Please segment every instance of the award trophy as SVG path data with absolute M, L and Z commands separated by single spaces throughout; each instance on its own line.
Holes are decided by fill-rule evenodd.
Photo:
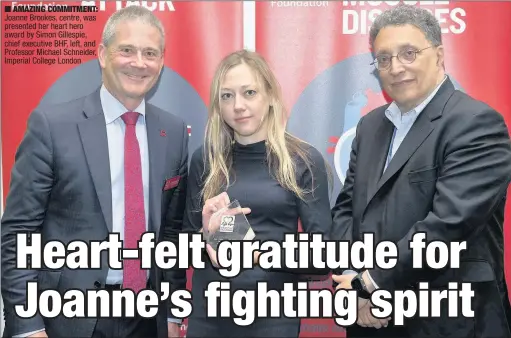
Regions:
M 235 200 L 226 207 L 215 212 L 211 217 L 207 231 L 206 242 L 216 251 L 220 242 L 224 240 L 231 241 L 252 240 L 255 236 L 255 235 L 238 201 Z

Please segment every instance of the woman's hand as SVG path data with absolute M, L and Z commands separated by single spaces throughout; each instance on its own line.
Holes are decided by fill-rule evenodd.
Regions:
M 234 217 L 235 215 L 240 213 L 247 214 L 251 212 L 251 208 L 234 208 L 224 211 L 218 215 L 214 214 L 227 207 L 231 202 L 228 193 L 224 192 L 210 199 L 206 200 L 202 210 L 202 230 L 205 234 L 206 238 L 219 229 L 223 216 L 231 215 Z M 212 248 L 210 244 L 206 244 L 207 251 L 214 266 L 218 266 L 216 251 Z
M 231 203 L 229 197 L 226 192 L 224 192 L 210 199 L 206 200 L 202 210 L 202 224 L 203 232 L 207 234 L 215 232 L 220 226 L 221 221 L 222 217 L 221 216 L 232 215 L 234 216 L 241 213 L 246 214 L 251 212 L 251 208 L 234 208 L 227 210 L 222 213 L 219 217 L 214 217 L 214 214 L 220 210 L 227 207 Z
M 207 234 L 210 232 L 213 232 L 217 229 L 210 229 L 210 220 L 214 213 L 223 208 L 227 207 L 230 202 L 229 195 L 225 192 L 224 192 L 210 199 L 206 200 L 202 210 L 202 218 L 203 232 Z

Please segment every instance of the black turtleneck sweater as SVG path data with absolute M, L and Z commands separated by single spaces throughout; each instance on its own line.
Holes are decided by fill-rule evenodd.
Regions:
M 307 196 L 305 201 L 300 200 L 295 194 L 281 187 L 277 180 L 270 174 L 266 158 L 266 143 L 262 141 L 253 144 L 245 145 L 233 143 L 233 163 L 231 179 L 231 185 L 227 190 L 230 200 L 238 200 L 242 207 L 250 207 L 251 213 L 246 215 L 258 240 L 263 241 L 270 240 L 283 242 L 285 233 L 298 233 L 298 219 L 301 220 L 303 231 L 323 234 L 323 238 L 327 241 L 332 222 L 328 192 L 328 182 L 324 160 L 320 152 L 311 146 L 308 147 L 312 176 L 304 162 L 298 159 L 296 177 L 299 185 L 307 190 L 314 189 L 314 193 Z M 266 271 L 258 267 L 243 271 L 236 277 L 227 279 L 221 276 L 215 268 L 211 266 L 207 258 L 206 268 L 194 271 L 192 287 L 194 308 L 194 315 L 199 315 L 205 303 L 204 292 L 210 281 L 231 281 L 231 290 L 240 289 L 255 289 L 259 281 L 268 282 L 268 289 L 282 290 L 284 282 L 297 282 L 301 274 L 318 272 L 313 270 L 277 271 Z M 203 202 L 198 199 L 204 178 L 203 147 L 194 152 L 191 160 L 188 181 L 187 205 L 183 227 L 185 232 L 198 232 L 202 226 L 201 210 Z

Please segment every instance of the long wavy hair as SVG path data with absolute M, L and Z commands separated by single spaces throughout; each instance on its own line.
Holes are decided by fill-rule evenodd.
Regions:
M 224 58 L 216 69 L 210 90 L 210 102 L 204 142 L 204 148 L 205 178 L 202 193 L 202 197 L 204 201 L 217 195 L 229 187 L 232 162 L 232 146 L 234 139 L 234 130 L 222 119 L 220 104 L 220 88 L 226 74 L 230 69 L 241 64 L 245 64 L 251 68 L 260 84 L 270 99 L 270 107 L 266 118 L 267 138 L 266 142 L 267 154 L 267 161 L 270 172 L 276 179 L 282 187 L 294 193 L 302 200 L 309 191 L 305 191 L 297 182 L 296 171 L 296 164 L 297 156 L 305 163 L 310 171 L 310 163 L 305 142 L 291 135 L 286 131 L 287 113 L 283 103 L 280 86 L 269 66 L 262 56 L 255 52 L 245 50 L 241 50 L 230 54 Z

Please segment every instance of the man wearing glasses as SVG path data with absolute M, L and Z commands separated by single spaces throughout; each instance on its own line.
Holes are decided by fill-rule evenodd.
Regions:
M 507 128 L 501 115 L 489 106 L 455 89 L 444 69 L 444 51 L 439 23 L 431 13 L 415 6 L 399 5 L 381 14 L 371 28 L 370 41 L 375 57 L 374 63 L 384 89 L 393 102 L 374 110 L 359 121 L 344 185 L 333 211 L 334 222 L 332 239 L 354 241 L 363 240 L 364 234 L 373 233 L 375 242 L 392 240 L 398 247 L 398 261 L 393 269 L 372 268 L 359 270 L 352 274 L 336 271 L 333 277 L 339 288 L 357 289 L 359 297 L 358 324 L 347 328 L 347 337 L 389 336 L 397 337 L 510 337 L 507 317 L 509 305 L 504 275 L 503 250 L 503 223 L 506 193 L 511 176 L 511 145 Z M 471 283 L 474 291 L 471 307 L 475 317 L 463 317 L 459 301 L 458 315 L 453 317 L 447 311 L 454 306 L 445 300 L 440 303 L 440 316 L 421 319 L 417 314 L 400 325 L 372 316 L 368 299 L 374 289 L 395 290 L 410 290 L 418 295 L 418 282 L 429 282 L 429 289 L 448 290 L 448 282 Z M 424 264 L 422 268 L 416 268 L 409 244 L 417 233 L 425 233 L 425 245 L 438 240 L 448 245 L 453 242 L 466 241 L 466 250 L 460 251 L 460 268 L 433 269 Z M 417 306 L 431 308 L 431 302 Z

